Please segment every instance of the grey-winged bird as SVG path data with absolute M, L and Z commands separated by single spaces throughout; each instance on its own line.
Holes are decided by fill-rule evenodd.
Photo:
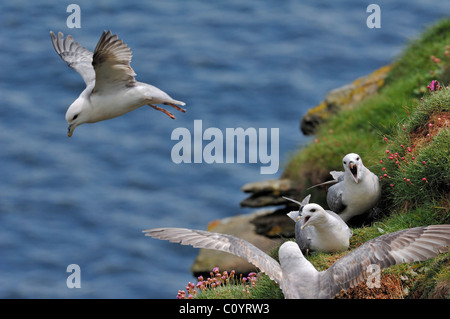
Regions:
M 320 205 L 313 203 L 309 203 L 309 194 L 301 203 L 289 198 L 285 197 L 284 198 L 300 205 L 298 211 L 292 211 L 287 214 L 295 223 L 295 238 L 297 243 L 304 254 L 310 251 L 333 252 L 343 251 L 348 249 L 351 237 L 353 233 L 346 223 L 335 213 L 329 210 L 323 209 Z
M 352 153 L 345 155 L 342 161 L 344 172 L 340 171 L 330 171 L 333 180 L 312 186 L 315 187 L 320 185 L 335 184 L 327 190 L 327 203 L 331 211 L 337 213 L 346 223 L 352 218 L 368 211 L 376 205 L 381 195 L 381 190 L 378 177 L 363 165 L 361 157 L 358 154 Z
M 160 239 L 200 248 L 213 249 L 227 252 L 242 257 L 257 267 L 274 281 L 278 283 L 283 292 L 285 298 L 294 299 L 304 298 L 311 299 L 318 299 L 333 298 L 342 290 L 350 288 L 367 279 L 377 267 L 381 269 L 398 264 L 424 260 L 436 257 L 439 253 L 449 251 L 450 239 L 450 225 L 433 225 L 402 230 L 377 237 L 354 249 L 331 265 L 327 270 L 319 271 L 305 258 L 297 244 L 292 241 L 287 241 L 280 246 L 278 253 L 279 263 L 274 259 L 255 246 L 248 242 L 230 235 L 182 228 L 161 228 L 144 230 L 145 235 Z
M 68 109 L 65 116 L 68 123 L 68 136 L 71 137 L 76 127 L 85 123 L 93 123 L 117 117 L 134 110 L 144 105 L 148 105 L 174 119 L 174 114 L 154 104 L 162 104 L 170 106 L 185 113 L 185 109 L 179 108 L 186 103 L 172 99 L 167 93 L 151 85 L 136 81 L 135 78 L 136 74 L 130 65 L 132 54 L 130 48 L 109 31 L 102 34 L 93 53 L 75 42 L 70 34 L 66 37 L 60 32 L 56 35 L 50 30 L 50 35 L 54 48 L 63 61 L 80 74 L 86 84 L 86 88 Z

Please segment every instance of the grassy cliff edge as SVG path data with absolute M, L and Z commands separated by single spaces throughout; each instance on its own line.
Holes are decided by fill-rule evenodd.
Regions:
M 352 152 L 360 154 L 366 167 L 379 176 L 383 194 L 379 207 L 382 214 L 368 225 L 353 228 L 354 235 L 351 240 L 350 250 L 375 237 L 402 229 L 426 225 L 450 223 L 450 110 L 450 88 L 445 88 L 450 82 L 450 18 L 438 22 L 429 28 L 417 39 L 408 44 L 403 53 L 394 62 L 383 86 L 378 93 L 362 101 L 355 107 L 330 116 L 317 130 L 314 142 L 303 147 L 294 155 L 286 166 L 282 178 L 287 178 L 296 183 L 300 200 L 311 192 L 313 201 L 327 207 L 325 200 L 325 189 L 307 190 L 310 186 L 330 179 L 329 171 L 342 169 L 339 164 L 344 154 Z M 362 283 L 349 291 L 340 293 L 339 298 L 450 298 L 450 252 L 425 262 L 398 265 L 382 271 L 381 287 L 371 289 Z M 203 298 L 283 298 L 277 286 L 264 275 L 253 276 L 251 281 L 233 280 L 233 284 L 203 290 L 196 296 Z M 335 260 L 348 252 L 331 254 L 313 253 L 307 257 L 319 270 L 327 269 Z

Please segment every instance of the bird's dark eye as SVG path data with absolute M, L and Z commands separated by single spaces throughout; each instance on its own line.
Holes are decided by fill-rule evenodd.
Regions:
M 76 119 L 77 119 L 77 118 L 79 114 L 77 114 L 73 117 L 72 121 Z
M 346 161 L 343 161 L 343 164 L 346 165 Z
M 317 209 L 314 208 L 310 209 L 310 212 L 315 212 L 316 210 Z
M 358 157 L 355 159 L 358 161 L 361 159 Z

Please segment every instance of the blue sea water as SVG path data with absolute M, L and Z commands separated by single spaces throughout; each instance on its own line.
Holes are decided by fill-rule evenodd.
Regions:
M 81 9 L 81 28 L 69 29 L 66 23 L 68 2 L 4 0 L 0 5 L 0 226 L 0 298 L 173 298 L 192 278 L 189 269 L 197 253 L 195 249 L 144 237 L 142 229 L 171 226 L 204 229 L 210 221 L 252 211 L 238 206 L 246 196 L 239 190 L 244 183 L 279 177 L 290 155 L 311 140 L 299 131 L 299 121 L 307 109 L 318 104 L 330 89 L 338 87 L 393 61 L 409 41 L 438 19 L 449 15 L 450 2 L 435 5 L 423 0 L 377 1 L 381 9 L 381 29 L 369 29 L 366 24 L 368 4 L 374 1 L 253 0 L 77 1 Z M 186 102 L 187 114 L 176 112 L 176 121 L 146 106 L 116 119 L 78 127 L 71 139 L 66 136 L 65 110 L 85 87 L 79 74 L 67 67 L 54 51 L 49 36 L 50 30 L 71 34 L 82 45 L 93 51 L 103 29 L 119 35 L 133 50 L 132 66 L 137 74 L 137 79 L 157 86 L 175 98 Z M 203 128 L 279 128 L 280 171 L 273 175 L 260 175 L 260 164 L 175 164 L 171 158 L 171 149 L 177 142 L 170 139 L 174 129 L 184 127 L 192 131 L 194 120 L 202 120 Z M 66 284 L 69 264 L 78 264 L 81 270 L 81 288 L 68 288 Z

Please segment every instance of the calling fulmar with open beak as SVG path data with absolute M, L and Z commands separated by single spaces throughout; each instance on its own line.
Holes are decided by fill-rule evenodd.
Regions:
M 349 168 L 352 176 L 356 184 L 359 180 L 358 171 L 358 165 L 352 161 L 349 164 Z

